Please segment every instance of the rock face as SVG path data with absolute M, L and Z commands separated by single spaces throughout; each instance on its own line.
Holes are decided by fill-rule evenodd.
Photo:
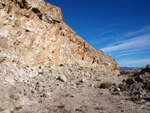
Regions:
M 41 0 L 0 0 L 0 63 L 8 61 L 14 63 L 18 66 L 25 64 L 34 66 L 56 64 L 56 65 L 65 64 L 77 64 L 105 72 L 115 74 L 119 74 L 119 67 L 117 62 L 99 50 L 97 50 L 92 47 L 85 41 L 81 37 L 77 36 L 75 32 L 67 25 L 63 22 L 61 9 Z

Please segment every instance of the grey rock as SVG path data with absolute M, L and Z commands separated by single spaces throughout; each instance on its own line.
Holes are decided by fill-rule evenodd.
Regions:
M 5 77 L 5 81 L 12 85 L 16 84 L 15 83 L 14 77 L 8 75 Z

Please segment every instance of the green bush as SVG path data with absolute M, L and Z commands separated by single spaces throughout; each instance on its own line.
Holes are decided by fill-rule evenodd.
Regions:
M 20 105 L 19 107 L 15 107 L 15 111 L 16 109 L 17 111 L 22 109 L 22 107 Z
M 32 89 L 31 93 L 33 94 L 34 92 Z
M 12 94 L 9 96 L 12 100 L 14 97 L 14 95 Z

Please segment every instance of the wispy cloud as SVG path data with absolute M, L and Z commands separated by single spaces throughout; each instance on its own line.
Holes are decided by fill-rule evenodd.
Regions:
M 110 33 L 116 30 L 117 29 L 113 29 L 109 30 L 99 33 L 97 36 L 102 36 Z
M 122 56 L 131 55 L 138 54 L 142 54 L 147 53 L 147 51 L 143 51 L 143 53 L 141 50 L 140 52 L 136 52 L 132 53 L 134 52 L 124 53 L 117 56 Z
M 130 36 L 134 36 L 139 34 L 144 33 L 150 32 L 150 26 L 147 26 L 145 27 L 135 31 L 130 32 L 125 34 L 125 36 L 129 37 Z
M 138 30 L 126 33 L 122 33 L 122 37 L 121 35 L 119 35 L 115 38 L 114 38 L 112 43 L 111 44 L 109 39 L 107 45 L 107 46 L 100 49 L 103 51 L 107 54 L 111 56 L 113 58 L 115 58 L 120 65 L 121 66 L 143 66 L 149 63 L 150 63 L 150 58 L 149 60 L 150 52 L 150 26 L 146 26 L 148 27 L 144 27 Z M 124 59 L 126 60 L 121 60 Z M 140 59 L 137 59 L 138 58 Z
M 127 50 L 125 51 L 129 50 L 129 51 L 133 50 L 133 53 L 135 49 L 138 50 L 138 49 L 149 48 L 150 46 L 150 33 L 148 34 L 136 37 L 126 40 L 122 41 L 122 43 L 117 45 L 114 45 L 100 49 L 103 50 L 105 52 L 109 52 L 122 51 Z
M 126 65 L 139 64 L 150 64 L 150 59 L 141 59 L 133 60 L 135 59 L 132 59 L 128 60 L 124 60 L 120 61 L 119 65 L 120 64 Z
M 102 42 L 112 39 L 112 36 L 113 32 L 117 30 L 118 29 L 108 29 L 110 30 L 101 31 L 97 30 L 97 31 L 93 33 L 89 41 L 88 42 L 88 43 L 93 45 L 94 44 L 102 43 Z M 111 34 L 111 35 L 110 36 L 110 34 Z M 91 39 L 92 39 L 92 40 L 91 41 Z

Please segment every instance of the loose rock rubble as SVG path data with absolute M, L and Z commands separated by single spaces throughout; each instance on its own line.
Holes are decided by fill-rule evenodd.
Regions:
M 82 67 L 78 65 L 62 65 L 64 66 L 56 65 L 44 66 L 44 65 L 32 67 L 24 65 L 18 67 L 14 64 L 7 62 L 0 64 L 0 81 L 1 79 L 0 86 L 0 111 L 6 113 L 31 113 L 35 112 L 40 113 L 63 113 L 61 112 L 70 113 L 74 112 L 77 113 L 79 112 L 84 113 L 96 113 L 103 112 L 107 113 L 112 112 L 118 112 L 139 113 L 143 112 L 148 113 L 149 108 L 145 106 L 143 107 L 134 103 L 126 99 L 126 97 L 122 95 L 111 95 L 108 88 L 99 88 L 102 83 L 120 84 L 124 77 L 120 76 L 116 76 L 97 71 L 86 67 Z M 64 81 L 58 78 L 63 75 L 67 81 Z M 9 83 L 8 79 L 12 80 Z
M 150 65 L 147 65 L 146 68 L 137 73 L 133 75 L 130 75 L 127 79 L 123 81 L 123 83 L 118 86 L 117 86 L 114 88 L 113 88 L 115 92 L 115 89 L 120 89 L 118 90 L 122 92 L 126 95 L 129 95 L 133 101 L 139 100 L 143 99 L 147 101 L 150 101 Z

